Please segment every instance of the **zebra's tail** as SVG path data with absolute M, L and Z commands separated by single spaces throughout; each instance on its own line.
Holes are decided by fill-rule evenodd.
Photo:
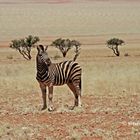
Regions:
M 77 52 L 74 57 L 73 60 L 74 61 L 76 61 L 77 57 L 79 56 L 80 52 Z
M 80 80 L 79 84 L 80 90 L 82 94 L 82 82 L 80 77 Z
M 76 48 L 75 53 L 76 53 L 73 59 L 73 61 L 77 61 L 76 60 L 80 53 L 80 47 L 76 46 Z

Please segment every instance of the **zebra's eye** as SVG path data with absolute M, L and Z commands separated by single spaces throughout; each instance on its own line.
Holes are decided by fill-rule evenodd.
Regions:
M 49 63 L 50 61 L 49 57 L 46 61 Z
M 48 65 L 48 67 L 51 63 L 50 59 L 48 58 L 46 61 Z

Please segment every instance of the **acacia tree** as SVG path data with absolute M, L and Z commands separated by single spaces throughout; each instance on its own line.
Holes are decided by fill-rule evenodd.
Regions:
M 120 46 L 125 43 L 123 40 L 117 38 L 113 38 L 107 41 L 107 47 L 113 50 L 113 52 L 116 56 L 120 56 L 120 52 L 119 51 L 118 46 Z
M 80 45 L 81 45 L 78 41 L 74 40 L 71 41 L 70 39 L 64 39 L 58 38 L 60 39 L 55 39 L 57 40 L 53 41 L 51 45 L 54 46 L 60 50 L 63 55 L 63 57 L 66 57 L 68 51 L 73 47 L 75 47 L 75 52 L 76 54 L 73 60 L 75 61 L 77 57 L 80 53 L 79 51 L 80 49 Z
M 35 44 L 40 40 L 39 37 L 30 35 L 24 39 L 21 39 L 17 40 L 17 39 L 10 41 L 13 43 L 10 44 L 10 48 L 15 49 L 27 60 L 31 60 L 32 56 L 31 58 L 31 52 L 32 46 L 33 48 Z
M 64 39 L 58 38 L 60 39 L 55 39 L 57 40 L 53 41 L 51 45 L 54 46 L 60 50 L 63 55 L 63 57 L 66 57 L 67 52 L 71 49 L 71 41 L 68 39 Z

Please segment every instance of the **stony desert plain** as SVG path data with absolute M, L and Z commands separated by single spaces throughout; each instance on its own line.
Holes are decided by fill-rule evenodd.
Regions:
M 3 140 L 140 140 L 140 0 L 0 0 L 0 139 Z M 64 38 L 75 39 L 81 42 L 81 53 L 77 60 L 82 68 L 82 107 L 74 110 L 69 110 L 69 106 L 73 106 L 74 97 L 67 86 L 55 87 L 53 102 L 54 100 L 55 112 L 41 111 L 42 100 L 40 88 L 36 80 L 36 66 L 35 57 L 37 52 L 34 47 L 32 51 L 32 61 L 25 60 L 16 50 L 12 50 L 9 46 L 11 40 L 22 38 L 29 35 L 35 35 L 40 37 L 40 44 L 50 45 L 53 40 L 60 37 Z M 106 40 L 115 37 L 125 40 L 125 44 L 119 48 L 121 54 L 118 58 L 113 54 L 112 50 L 106 47 Z M 64 59 L 58 49 L 49 46 L 48 53 L 53 62 L 62 62 Z M 68 52 L 66 60 L 73 59 L 73 49 Z

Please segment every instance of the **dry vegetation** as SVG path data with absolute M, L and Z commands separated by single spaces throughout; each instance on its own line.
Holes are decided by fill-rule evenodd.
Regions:
M 44 139 L 42 138 L 51 139 L 100 139 L 98 140 L 107 139 L 116 139 L 126 138 L 134 140 L 140 136 L 139 131 L 139 114 L 140 111 L 138 107 L 140 104 L 139 98 L 140 88 L 139 83 L 140 71 L 139 73 L 140 65 L 140 50 L 137 45 L 133 45 L 133 49 L 128 45 L 125 49 L 121 49 L 121 57 L 114 57 L 111 51 L 103 45 L 91 46 L 83 45 L 81 54 L 77 61 L 80 63 L 83 69 L 83 93 L 82 91 L 83 106 L 80 110 L 78 107 L 75 111 L 71 111 L 67 108 L 73 104 L 73 96 L 70 91 L 66 86 L 60 87 L 56 87 L 54 93 L 54 103 L 56 110 L 52 113 L 40 111 L 41 105 L 41 96 L 39 87 L 35 77 L 36 72 L 35 67 L 35 58 L 36 50 L 33 51 L 33 60 L 29 61 L 24 60 L 18 53 L 8 48 L 0 48 L 0 62 L 1 66 L 0 83 L 0 120 L 0 137 L 3 139 L 13 138 L 14 139 Z M 54 55 L 60 56 L 62 55 L 56 48 L 49 48 L 49 54 L 53 62 L 63 61 L 62 57 L 55 58 Z M 67 60 L 68 59 L 72 58 L 72 50 L 68 54 Z M 126 50 L 131 55 L 127 57 L 124 56 Z M 137 125 L 131 124 L 133 121 Z M 82 41 L 83 38 L 78 38 Z
M 1 37 L 0 48 L 0 139 L 5 140 L 26 140 L 35 139 L 40 140 L 44 139 L 49 140 L 81 140 L 139 140 L 140 136 L 140 84 L 140 36 L 139 32 L 140 10 L 140 4 L 133 3 L 134 5 L 133 9 L 131 3 L 124 4 L 116 3 L 95 3 L 94 8 L 92 7 L 90 1 L 88 4 L 84 3 L 76 4 L 70 4 L 66 5 L 60 4 L 58 8 L 56 4 L 52 6 L 43 4 L 28 4 L 18 5 L 13 4 L 13 6 L 4 4 L 0 6 L 0 22 Z M 73 96 L 67 86 L 56 87 L 54 91 L 54 101 L 55 111 L 51 113 L 47 111 L 40 111 L 42 103 L 40 89 L 35 78 L 36 74 L 36 65 L 35 61 L 36 49 L 34 49 L 32 53 L 33 58 L 30 62 L 25 60 L 14 50 L 8 48 L 7 40 L 26 35 L 30 33 L 34 35 L 41 35 L 41 43 L 45 44 L 49 44 L 61 34 L 66 38 L 75 39 L 82 43 L 80 56 L 77 60 L 82 67 L 83 70 L 82 97 L 83 106 L 74 110 L 69 110 L 69 106 L 73 105 Z M 105 46 L 105 41 L 113 37 L 118 37 L 122 39 L 126 42 L 125 46 L 120 47 L 121 57 L 115 57 L 111 50 Z M 55 48 L 49 47 L 48 52 L 53 62 L 63 61 L 62 54 Z M 69 51 L 66 59 L 73 59 L 73 50 Z M 67 17 L 75 19 L 76 20 L 67 20 Z M 49 35 L 59 35 L 55 37 L 49 37 Z M 65 27 L 62 25 L 62 16 Z M 79 36 L 71 36 L 74 34 L 79 34 Z M 41 17 L 45 17 L 49 17 L 41 20 Z M 29 21 L 28 19 L 32 13 L 32 16 Z M 23 17 L 24 22 L 20 23 Z M 96 35 L 88 35 L 93 33 Z M 10 16 L 8 19 L 6 15 Z M 16 29 L 18 32 L 14 33 Z

